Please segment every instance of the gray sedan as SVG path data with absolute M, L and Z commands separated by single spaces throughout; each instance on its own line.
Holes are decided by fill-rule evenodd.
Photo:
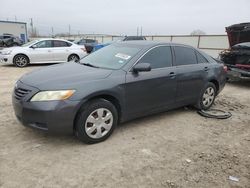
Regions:
M 13 94 L 13 105 L 16 116 L 21 123 L 27 126 L 50 132 L 64 133 L 74 133 L 81 140 L 86 143 L 95 143 L 103 141 L 109 137 L 118 123 L 124 122 L 139 117 L 180 107 L 188 105 L 193 105 L 199 109 L 209 109 L 213 103 L 216 96 L 224 87 L 226 80 L 226 69 L 223 65 L 218 63 L 212 58 L 201 51 L 186 45 L 145 41 L 134 41 L 128 42 L 115 43 L 100 50 L 81 59 L 80 63 L 67 63 L 55 65 L 40 69 L 25 75 L 17 82 Z

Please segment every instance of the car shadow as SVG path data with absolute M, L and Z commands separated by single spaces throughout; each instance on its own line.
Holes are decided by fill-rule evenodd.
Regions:
M 110 138 L 103 142 L 97 144 L 111 144 L 108 142 L 111 142 L 115 140 L 118 135 L 122 130 L 127 129 L 144 126 L 145 123 L 154 122 L 160 121 L 159 120 L 159 119 L 181 113 L 187 110 L 195 111 L 195 109 L 191 107 L 190 108 L 184 107 L 185 108 L 180 108 L 168 111 L 155 114 L 146 116 L 131 120 L 127 122 L 119 124 L 114 132 L 111 136 Z M 31 139 L 40 140 L 42 141 L 43 145 L 52 145 L 58 147 L 67 147 L 67 146 L 71 147 L 72 145 L 77 146 L 88 146 L 88 144 L 85 144 L 76 138 L 73 134 L 71 135 L 67 135 L 51 134 L 27 127 L 26 128 L 28 132 L 24 134 L 29 134 L 29 137 L 31 137 Z
M 21 68 L 23 69 L 33 67 L 43 67 L 58 64 L 56 63 L 39 63 L 35 64 L 29 64 L 28 66 L 24 67 Z M 0 66 L 4 67 L 15 68 L 20 68 L 18 67 L 13 64 L 3 64 Z

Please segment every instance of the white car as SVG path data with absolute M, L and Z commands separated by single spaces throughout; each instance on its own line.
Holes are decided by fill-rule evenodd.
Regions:
M 7 63 L 16 65 L 18 67 L 24 67 L 32 63 L 58 63 L 72 61 L 77 61 L 83 57 L 87 55 L 85 47 L 75 44 L 66 40 L 58 39 L 42 39 L 38 40 L 35 40 L 25 44 L 20 47 L 16 47 L 6 48 L 0 51 L 0 63 Z

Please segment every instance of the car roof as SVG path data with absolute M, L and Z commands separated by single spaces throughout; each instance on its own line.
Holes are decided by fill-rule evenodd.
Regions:
M 37 41 L 50 40 L 58 40 L 68 42 L 72 43 L 69 41 L 64 39 L 56 38 L 39 38 L 41 39 L 37 39 Z
M 142 47 L 140 48 L 152 47 L 160 45 L 178 46 L 183 46 L 193 48 L 195 48 L 189 45 L 176 43 L 168 42 L 157 41 L 141 40 L 134 40 L 132 41 L 125 41 L 117 42 L 117 44 L 121 44 L 131 46 L 131 45 L 133 46 Z

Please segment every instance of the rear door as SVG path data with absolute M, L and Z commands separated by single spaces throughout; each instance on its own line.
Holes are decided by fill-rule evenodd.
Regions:
M 67 62 L 68 58 L 70 54 L 70 47 L 72 44 L 65 41 L 57 40 L 53 40 L 53 47 L 52 52 L 53 58 L 55 62 Z
M 176 89 L 175 67 L 172 66 L 172 52 L 170 46 L 158 46 L 148 51 L 137 63 L 150 63 L 152 69 L 148 72 L 143 72 L 135 73 L 131 71 L 126 74 L 125 94 L 126 104 L 126 108 L 129 116 L 136 116 L 142 113 L 146 113 L 164 108 L 170 107 L 174 104 Z
M 176 102 L 180 104 L 181 105 L 186 105 L 195 103 L 197 101 L 201 91 L 206 81 L 207 73 L 207 72 L 209 68 L 206 64 L 207 63 L 198 63 L 197 58 L 196 50 L 190 47 L 182 46 L 174 46 L 175 57 L 175 61 L 174 63 L 176 67 L 177 81 L 177 89 Z

